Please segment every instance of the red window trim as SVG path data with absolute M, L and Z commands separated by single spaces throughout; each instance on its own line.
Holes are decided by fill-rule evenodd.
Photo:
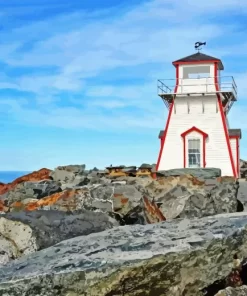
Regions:
M 186 157 L 187 153 L 186 148 L 186 137 L 189 133 L 193 132 L 197 132 L 198 134 L 202 135 L 203 139 L 203 149 L 202 153 L 203 161 L 203 166 L 205 169 L 206 163 L 206 139 L 208 136 L 209 135 L 196 127 L 194 125 L 193 127 L 187 130 L 181 134 L 181 136 L 183 139 L 183 152 L 184 168 L 186 168 Z

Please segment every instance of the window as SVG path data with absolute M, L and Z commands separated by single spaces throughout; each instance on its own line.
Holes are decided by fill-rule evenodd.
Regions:
M 204 78 L 209 78 L 210 76 L 210 66 L 203 66 L 185 67 L 184 65 L 183 70 L 183 78 L 186 79 L 191 79 Z
M 188 142 L 188 166 L 192 168 L 201 167 L 201 158 L 200 145 L 201 147 L 200 139 L 189 139 Z

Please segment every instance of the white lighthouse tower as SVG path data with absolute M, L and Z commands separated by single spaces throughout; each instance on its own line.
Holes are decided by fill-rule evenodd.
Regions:
M 166 80 L 158 80 L 158 93 L 164 102 L 169 111 L 167 121 L 164 130 L 160 131 L 159 137 L 161 146 L 156 167 L 156 171 L 180 168 L 204 168 L 211 167 L 220 168 L 223 175 L 239 177 L 240 173 L 239 158 L 239 141 L 241 138 L 241 129 L 230 129 L 227 116 L 233 104 L 237 99 L 237 87 L 232 76 L 222 76 L 220 71 L 225 70 L 221 60 L 217 58 L 198 52 L 191 55 L 173 62 L 176 69 L 176 77 L 171 84 L 172 79 Z

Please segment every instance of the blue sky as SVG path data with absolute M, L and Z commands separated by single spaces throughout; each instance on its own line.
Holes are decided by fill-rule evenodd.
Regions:
M 0 0 L 0 108 L 1 143 L 0 148 L 0 170 L 34 170 L 43 167 L 53 168 L 58 165 L 84 163 L 89 167 L 103 167 L 110 164 L 139 164 L 143 162 L 156 163 L 160 143 L 157 137 L 160 129 L 164 127 L 167 111 L 157 93 L 157 78 L 173 78 L 175 73 L 171 62 L 194 52 L 194 41 L 207 41 L 205 53 L 221 58 L 225 66 L 225 75 L 233 75 L 238 85 L 239 101 L 233 106 L 229 116 L 231 128 L 242 128 L 241 157 L 247 159 L 247 149 L 245 144 L 247 137 L 247 104 L 245 94 L 247 90 L 247 2 L 238 0 L 209 0 L 205 1 L 157 0 L 150 1 L 128 0 L 89 0 L 82 1 L 48 0 Z

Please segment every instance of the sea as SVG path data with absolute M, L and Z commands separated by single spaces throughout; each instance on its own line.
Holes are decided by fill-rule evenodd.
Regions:
M 0 182 L 5 183 L 9 183 L 13 181 L 17 178 L 27 174 L 31 172 L 23 171 L 0 171 Z

